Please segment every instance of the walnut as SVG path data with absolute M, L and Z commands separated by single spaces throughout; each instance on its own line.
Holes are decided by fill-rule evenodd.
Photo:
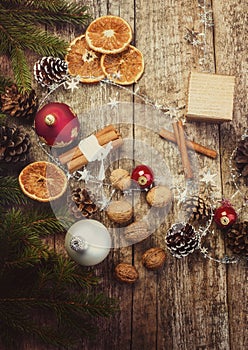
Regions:
M 119 263 L 115 268 L 115 276 L 118 281 L 130 284 L 133 284 L 139 277 L 138 271 L 136 269 L 133 265 L 126 263 Z
M 129 188 L 131 184 L 131 177 L 127 171 L 123 169 L 119 168 L 112 171 L 110 176 L 110 180 L 114 188 L 118 189 L 122 191 L 125 190 Z
M 129 225 L 125 228 L 124 233 L 125 239 L 129 242 L 133 244 L 141 241 L 147 238 L 149 235 L 150 234 L 148 225 L 145 222 L 141 221 L 136 221 Z
M 107 214 L 110 220 L 114 221 L 114 222 L 122 224 L 127 222 L 132 218 L 133 212 L 132 206 L 128 201 L 124 200 L 120 200 L 118 201 L 112 201 L 109 205 L 107 209 Z
M 162 267 L 166 259 L 166 255 L 165 251 L 161 248 L 157 247 L 155 247 L 147 250 L 142 256 L 142 262 L 143 264 L 147 269 L 154 270 L 158 269 Z
M 171 202 L 172 198 L 172 194 L 169 188 L 165 186 L 161 186 L 159 185 L 150 189 L 147 194 L 146 199 L 149 204 L 154 207 L 162 207 L 166 206 Z

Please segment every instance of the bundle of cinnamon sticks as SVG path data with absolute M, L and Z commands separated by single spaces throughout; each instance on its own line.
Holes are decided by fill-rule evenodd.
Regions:
M 163 138 L 172 142 L 177 143 L 182 159 L 182 163 L 186 179 L 191 179 L 195 175 L 193 174 L 190 162 L 188 155 L 188 149 L 190 149 L 214 159 L 218 156 L 216 151 L 203 146 L 193 141 L 187 140 L 185 138 L 184 132 L 183 125 L 181 120 L 172 123 L 174 133 L 169 131 L 165 129 L 161 129 L 158 134 Z
M 75 147 L 60 155 L 59 158 L 61 164 L 66 164 L 68 169 L 71 173 L 79 169 L 88 164 L 88 161 L 84 154 L 81 151 L 77 145 L 76 147 Z M 116 148 L 122 145 L 123 141 L 119 132 L 115 129 L 113 125 L 109 125 L 95 133 L 95 135 L 100 146 L 105 147 L 112 141 L 112 148 Z

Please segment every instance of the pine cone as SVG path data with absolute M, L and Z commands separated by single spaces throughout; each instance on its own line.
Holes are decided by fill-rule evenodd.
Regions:
M 33 120 L 38 108 L 38 99 L 34 90 L 27 92 L 21 93 L 19 92 L 16 83 L 11 86 L 5 88 L 5 93 L 1 94 L 1 111 L 12 117 L 20 117 L 24 118 L 29 121 L 29 120 Z
M 209 202 L 204 200 L 202 197 L 194 196 L 192 196 L 184 201 L 182 205 L 183 209 L 188 215 L 191 222 L 198 221 L 202 221 L 206 220 L 210 217 L 211 213 L 211 207 Z
M 52 57 L 48 56 L 50 57 L 44 57 L 36 62 L 34 65 L 34 76 L 36 80 L 40 85 L 44 87 L 49 86 L 55 83 L 59 83 L 63 81 L 65 78 L 67 74 L 67 65 L 66 61 L 59 59 L 61 58 L 56 58 Z
M 25 133 L 22 127 L 19 128 L 15 126 L 11 127 L 6 126 L 2 125 L 0 128 L 0 158 L 8 163 L 13 162 L 15 163 L 20 162 L 26 162 L 28 159 L 29 152 L 31 144 L 29 135 Z
M 248 257 L 248 221 L 243 221 L 245 222 L 235 223 L 232 227 L 227 233 L 227 245 L 229 249 L 233 251 L 233 253 L 241 255 Z
M 68 198 L 68 202 L 69 208 L 76 219 L 81 219 L 82 217 L 86 218 L 90 218 L 96 212 L 98 208 L 94 202 L 94 197 L 84 188 L 75 188 L 77 189 L 72 189 L 71 194 Z
M 190 224 L 176 223 L 171 227 L 167 233 L 166 238 L 165 238 L 167 246 L 172 255 L 178 258 L 181 258 L 186 256 L 190 253 L 191 253 L 197 248 L 198 244 L 198 239 L 196 235 L 196 233 L 194 229 Z
M 246 139 L 240 141 L 238 145 L 235 157 L 236 166 L 238 170 L 241 174 L 246 180 L 248 183 L 248 137 L 244 138 Z

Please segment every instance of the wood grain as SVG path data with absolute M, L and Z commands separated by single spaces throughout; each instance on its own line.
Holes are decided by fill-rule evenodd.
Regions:
M 225 124 L 220 128 L 221 138 L 221 143 L 220 148 L 222 164 L 221 172 L 223 181 L 223 196 L 230 199 L 235 191 L 230 182 L 230 172 L 228 166 L 228 162 L 232 152 L 240 138 L 247 128 L 248 123 L 247 108 L 247 92 L 248 86 L 246 74 L 248 67 L 247 58 L 247 49 L 248 39 L 244 32 L 247 21 L 247 5 L 242 1 L 230 1 L 226 2 L 222 1 L 214 1 L 213 8 L 216 17 L 215 22 L 216 40 L 215 38 L 216 52 L 216 72 L 221 73 L 236 75 L 234 106 L 234 115 L 232 124 Z M 242 302 L 247 299 L 248 287 L 248 271 L 243 264 L 230 267 L 227 272 L 227 292 L 229 316 L 230 344 L 230 349 L 246 349 L 248 346 L 248 315 L 246 302 Z M 240 208 L 241 197 L 236 195 L 231 201 L 236 208 Z M 248 212 L 248 211 L 246 207 L 240 217 L 241 221 Z M 243 186 L 240 189 L 243 194 L 247 191 L 247 187 Z
M 66 103 L 72 104 L 76 112 L 80 112 L 82 136 L 87 136 L 108 123 L 108 117 L 103 115 L 101 120 L 96 122 L 95 113 L 87 112 L 113 99 L 120 101 L 141 103 L 140 99 L 132 93 L 139 87 L 138 93 L 161 105 L 173 107 L 180 106 L 179 117 L 184 116 L 189 78 L 191 70 L 208 73 L 235 76 L 234 106 L 233 121 L 221 125 L 195 121 L 186 122 L 185 129 L 189 139 L 217 151 L 219 156 L 214 160 L 203 155 L 197 154 L 199 178 L 209 170 L 211 174 L 216 174 L 215 180 L 214 195 L 216 199 L 231 198 L 235 191 L 230 180 L 229 157 L 247 126 L 247 50 L 248 42 L 245 30 L 247 26 L 247 3 L 243 0 L 107 0 L 73 1 L 77 3 L 88 4 L 93 18 L 107 14 L 118 15 L 128 21 L 133 29 L 133 44 L 143 53 L 145 61 L 145 71 L 138 85 L 123 89 L 99 84 L 83 86 L 81 91 L 70 94 L 60 91 L 52 98 L 61 99 Z M 183 259 L 174 258 L 167 251 L 167 259 L 162 271 L 147 271 L 142 264 L 141 257 L 144 251 L 154 246 L 159 246 L 166 249 L 164 239 L 167 231 L 173 223 L 178 220 L 178 207 L 175 203 L 163 221 L 158 214 L 153 217 L 155 229 L 149 238 L 132 246 L 112 249 L 107 259 L 96 267 L 91 268 L 102 280 L 97 290 L 117 299 L 120 304 L 120 311 L 110 319 L 98 319 L 99 332 L 94 341 L 86 340 L 78 350 L 242 350 L 248 349 L 248 313 L 247 288 L 248 276 L 247 267 L 242 264 L 224 265 L 205 258 L 198 251 Z M 120 115 L 113 113 L 112 123 L 118 126 L 126 138 L 134 139 L 131 160 L 121 159 L 110 164 L 107 172 L 121 165 L 131 171 L 138 157 L 142 157 L 151 167 L 160 171 L 158 159 L 162 159 L 174 175 L 182 182 L 183 170 L 179 155 L 175 145 L 160 138 L 157 133 L 168 121 L 169 115 L 152 114 L 148 110 L 143 113 L 142 125 L 120 125 Z M 199 3 L 213 10 L 215 28 L 207 28 L 206 37 L 206 52 L 199 47 L 191 45 L 184 38 L 188 27 L 200 32 L 205 29 L 200 20 Z M 134 264 L 139 272 L 140 278 L 133 286 L 121 284 L 114 279 L 113 272 L 114 268 L 120 261 Z M 211 252 L 212 256 L 219 257 L 225 254 L 225 240 L 222 232 L 217 231 L 211 242 L 212 247 Z M 143 196 L 135 207 L 135 217 L 140 219 L 149 208 Z M 22 350 L 50 350 L 49 347 L 38 346 L 31 337 Z M 35 143 L 35 134 L 33 138 L 33 159 L 44 159 L 45 155 Z M 61 35 L 70 41 L 82 32 L 64 29 Z M 63 237 L 56 239 L 55 250 L 65 253 Z M 135 113 L 138 107 L 134 105 L 130 118 L 130 124 L 136 121 Z M 10 71 L 5 59 L 1 58 L 2 67 L 7 75 Z M 238 195 L 232 198 L 233 204 L 238 207 L 242 198 Z M 205 53 L 205 65 L 199 63 Z M 42 90 L 38 88 L 38 93 L 42 94 Z M 243 193 L 248 188 L 242 187 Z

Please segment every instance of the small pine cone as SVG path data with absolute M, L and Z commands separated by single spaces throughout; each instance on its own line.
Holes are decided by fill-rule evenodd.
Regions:
M 246 137 L 246 138 L 240 141 L 238 145 L 235 157 L 235 160 L 236 166 L 241 175 L 245 178 L 248 183 L 248 137 Z
M 198 246 L 198 239 L 196 233 L 194 229 L 190 224 L 176 223 L 171 227 L 167 233 L 165 240 L 166 240 L 167 247 L 173 256 L 180 258 L 184 257 L 193 252 Z
M 97 211 L 97 207 L 95 203 L 94 204 L 94 199 L 90 192 L 89 192 L 84 188 L 75 188 L 77 189 L 72 189 L 71 194 L 68 198 L 68 202 L 69 208 L 72 213 L 76 219 L 86 218 L 90 218 Z
M 188 214 L 188 218 L 191 222 L 198 221 L 202 221 L 206 220 L 210 217 L 211 213 L 211 206 L 209 202 L 204 200 L 202 197 L 194 196 L 192 196 L 184 201 L 182 205 L 183 210 Z
M 66 61 L 59 59 L 61 58 L 47 57 L 46 56 L 34 63 L 34 75 L 35 79 L 40 85 L 44 87 L 49 86 L 53 84 L 62 82 L 65 78 L 67 74 L 67 65 Z
M 30 137 L 23 129 L 23 128 L 15 126 L 11 127 L 3 125 L 0 128 L 0 158 L 6 162 L 10 163 L 11 162 L 15 163 L 20 162 L 26 162 L 29 158 L 29 152 L 31 144 Z
M 34 90 L 27 92 L 22 93 L 18 91 L 18 88 L 16 84 L 12 84 L 14 85 L 5 88 L 5 93 L 1 94 L 1 111 L 6 114 L 12 117 L 20 118 L 20 117 L 25 119 L 28 121 L 33 120 L 38 108 L 38 99 Z
M 245 222 L 235 223 L 232 227 L 227 233 L 227 245 L 230 250 L 232 250 L 233 253 L 248 257 L 248 221 L 243 221 Z

